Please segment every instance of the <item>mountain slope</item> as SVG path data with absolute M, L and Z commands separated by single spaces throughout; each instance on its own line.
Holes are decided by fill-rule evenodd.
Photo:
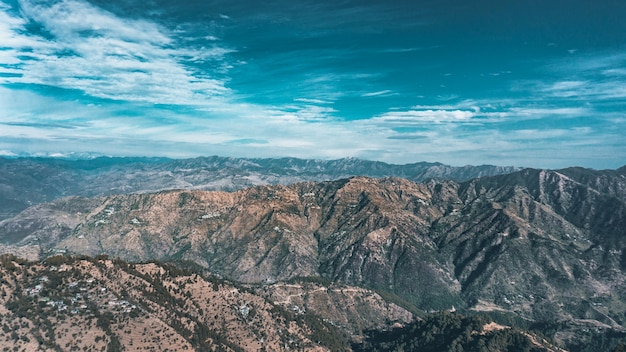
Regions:
M 347 339 L 337 329 L 310 314 L 294 315 L 245 289 L 226 282 L 162 264 L 130 264 L 102 259 L 55 257 L 44 263 L 21 262 L 5 256 L 0 266 L 2 294 L 0 323 L 3 327 L 2 340 L 18 347 L 34 350 L 41 346 L 49 350 L 91 349 L 116 351 L 159 347 L 163 350 L 236 351 L 252 351 L 264 349 L 279 351 L 298 349 L 308 351 L 326 351 L 347 350 Z
M 13 216 L 29 206 L 67 196 L 94 196 L 143 192 L 153 192 L 170 189 L 192 189 L 232 191 L 256 185 L 275 184 L 288 184 L 305 181 L 325 181 L 359 175 L 374 177 L 396 176 L 418 181 L 433 179 L 445 179 L 466 180 L 477 177 L 513 172 L 518 169 L 512 167 L 476 166 L 452 167 L 437 163 L 419 163 L 403 165 L 396 165 L 350 158 L 335 160 L 309 160 L 292 158 L 272 159 L 248 159 L 215 157 L 208 157 L 177 160 L 162 158 L 110 158 L 102 157 L 84 160 L 74 160 L 47 158 L 22 158 L 14 159 L 0 158 L 0 220 Z
M 190 259 L 211 271 L 235 280 L 252 283 L 270 283 L 298 277 L 323 277 L 330 280 L 396 294 L 409 303 L 425 310 L 458 308 L 504 313 L 535 321 L 550 322 L 564 321 L 600 329 L 623 329 L 626 324 L 626 201 L 624 194 L 625 171 L 560 170 L 556 171 L 527 169 L 512 174 L 476 179 L 461 183 L 450 181 L 419 184 L 396 178 L 373 179 L 361 177 L 322 183 L 300 183 L 287 186 L 260 186 L 233 192 L 174 191 L 93 198 L 68 198 L 32 207 L 14 218 L 0 222 L 0 240 L 7 245 L 39 247 L 42 255 L 57 251 L 94 255 L 104 253 L 135 261 L 157 258 L 164 260 Z M 566 341 L 571 335 L 563 335 L 556 338 Z
M 375 180 L 363 178 L 316 184 L 306 183 L 289 186 L 256 187 L 232 193 L 191 191 L 177 191 L 96 198 L 68 198 L 30 208 L 13 220 L 0 222 L 0 232 L 3 240 L 13 244 L 41 246 L 43 253 L 56 250 L 92 255 L 104 253 L 136 261 L 153 259 L 168 260 L 184 259 L 194 261 L 215 272 L 242 282 L 272 282 L 300 276 L 325 276 L 337 281 L 395 291 L 395 285 L 415 291 L 412 300 L 430 300 L 434 306 L 447 293 L 451 301 L 445 300 L 436 306 L 446 307 L 458 302 L 457 294 L 460 287 L 451 276 L 439 275 L 448 271 L 434 250 L 435 245 L 424 236 L 431 222 L 442 215 L 444 210 L 435 206 L 413 211 L 395 212 L 396 206 L 417 207 L 422 205 L 417 200 L 433 198 L 433 185 L 420 185 L 398 179 Z M 406 280 L 405 271 L 423 273 L 424 281 Z M 388 203 L 388 197 L 396 197 L 397 204 Z M 445 198 L 442 192 L 434 197 Z
M 534 346 L 536 351 L 558 351 L 534 333 L 515 329 L 508 330 L 484 317 L 465 317 L 457 314 L 429 315 L 419 322 L 408 319 L 393 320 L 406 314 L 401 308 L 388 303 L 370 291 L 353 287 L 310 281 L 246 287 L 217 278 L 188 263 L 169 264 L 159 263 L 128 263 L 118 259 L 56 256 L 41 262 L 29 262 L 4 254 L 0 259 L 0 345 L 11 346 L 16 350 L 73 351 L 78 349 L 87 351 L 176 350 L 203 351 L 343 351 L 351 348 L 362 351 L 387 350 L 405 345 L 407 339 L 414 345 L 416 326 L 424 338 L 418 342 L 420 350 L 442 350 L 442 343 L 452 350 L 458 345 L 485 340 L 489 351 L 519 350 L 519 346 Z M 516 345 L 504 345 L 512 336 Z M 365 329 L 368 333 L 364 341 L 360 335 Z M 341 316 L 350 321 L 347 325 L 342 323 Z M 338 310 L 336 304 L 346 304 Z

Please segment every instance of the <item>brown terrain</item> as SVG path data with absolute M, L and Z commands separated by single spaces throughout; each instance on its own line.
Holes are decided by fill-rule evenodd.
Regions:
M 561 326 L 553 337 L 560 344 L 575 343 L 582 331 L 623 333 L 626 323 L 626 169 L 599 171 L 573 168 L 555 171 L 529 169 L 505 175 L 475 179 L 467 182 L 435 181 L 420 184 L 397 178 L 376 179 L 357 177 L 337 181 L 254 187 L 232 192 L 214 192 L 181 190 L 91 198 L 71 197 L 31 207 L 15 217 L 0 222 L 0 241 L 8 248 L 18 248 L 41 259 L 54 254 L 107 255 L 138 263 L 152 260 L 193 262 L 215 275 L 248 285 L 251 290 L 293 313 L 313 311 L 347 332 L 358 335 L 377 311 L 387 311 L 390 317 L 370 323 L 377 328 L 409 319 L 406 310 L 425 311 L 459 310 L 497 313 L 527 321 Z M 358 301 L 366 301 L 372 312 L 361 310 Z M 350 289 L 332 288 L 329 283 L 351 285 Z M 343 308 L 338 314 L 334 306 Z
M 141 351 L 145 350 L 172 351 L 188 350 L 267 351 L 297 350 L 318 351 L 346 349 L 348 335 L 358 335 L 360 331 L 413 321 L 412 314 L 394 304 L 385 302 L 379 295 L 364 289 L 340 285 L 324 286 L 312 283 L 271 285 L 260 288 L 240 286 L 214 277 L 205 276 L 169 265 L 155 264 L 128 264 L 119 260 L 61 257 L 53 257 L 42 263 L 27 262 L 10 256 L 3 256 L 0 271 L 2 296 L 0 302 L 0 346 L 14 346 L 18 351 L 77 350 L 91 351 L 116 350 Z M 344 309 L 343 304 L 359 305 L 353 309 Z

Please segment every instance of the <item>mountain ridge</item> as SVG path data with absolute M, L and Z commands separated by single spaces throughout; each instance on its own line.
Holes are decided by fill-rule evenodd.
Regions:
M 450 167 L 439 163 L 425 162 L 401 165 L 350 158 L 331 160 L 317 160 L 290 158 L 272 159 L 249 159 L 212 156 L 189 159 L 147 158 L 112 158 L 106 157 L 72 160 L 53 158 L 0 158 L 0 220 L 13 216 L 31 205 L 71 195 L 80 195 L 90 197 L 102 195 L 155 192 L 167 189 L 192 189 L 232 191 L 256 185 L 277 184 L 288 184 L 307 181 L 324 181 L 360 175 L 375 177 L 396 176 L 418 181 L 429 179 L 455 179 L 464 180 L 480 176 L 512 172 L 518 167 L 478 166 Z
M 132 261 L 157 259 L 171 261 L 190 260 L 223 277 L 248 284 L 271 285 L 302 276 L 392 293 L 408 304 L 425 311 L 453 309 L 504 314 L 545 324 L 566 324 L 570 328 L 556 332 L 555 339 L 564 344 L 574 343 L 582 329 L 625 331 L 626 325 L 626 219 L 626 169 L 599 171 L 573 168 L 560 170 L 525 169 L 509 174 L 478 178 L 463 182 L 433 180 L 420 184 L 401 178 L 372 178 L 357 176 L 340 180 L 251 187 L 232 192 L 189 190 L 170 190 L 149 194 L 112 195 L 94 198 L 72 197 L 33 206 L 14 217 L 0 222 L 0 243 L 32 253 L 36 249 L 40 258 L 59 253 L 95 255 L 106 254 Z
M 424 309 L 471 305 L 487 297 L 498 306 L 515 307 L 533 316 L 542 314 L 536 308 L 531 282 L 545 282 L 545 300 L 567 285 L 574 292 L 596 292 L 591 282 L 583 288 L 578 280 L 596 280 L 591 262 L 596 261 L 612 268 L 615 281 L 607 286 L 622 285 L 625 240 L 626 203 L 622 193 L 603 193 L 587 185 L 603 185 L 607 183 L 572 179 L 558 171 L 526 169 L 512 174 L 475 179 L 462 183 L 447 181 L 418 184 L 399 178 L 376 179 L 361 177 L 318 183 L 308 182 L 289 185 L 258 186 L 233 192 L 164 191 L 153 194 L 118 195 L 98 198 L 68 198 L 30 208 L 16 218 L 0 222 L 0 233 L 5 244 L 39 246 L 42 251 L 63 251 L 92 255 L 106 253 L 130 260 L 192 260 L 225 276 L 243 282 L 276 282 L 298 276 L 322 276 L 334 281 L 392 291 Z M 625 174 L 599 171 L 597 178 L 613 177 L 610 184 L 622 185 Z M 523 297 L 516 303 L 506 294 L 507 290 Z M 607 315 L 604 319 L 610 325 L 621 326 Z M 514 281 L 525 283 L 523 288 L 513 286 Z M 492 281 L 496 277 L 510 281 L 499 283 Z M 517 267 L 525 267 L 527 271 L 519 274 Z M 522 259 L 536 264 L 524 266 Z

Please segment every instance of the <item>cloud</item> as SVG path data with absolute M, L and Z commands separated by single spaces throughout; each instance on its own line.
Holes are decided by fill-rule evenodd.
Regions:
M 606 76 L 621 77 L 626 76 L 626 68 L 614 68 L 610 69 L 607 69 L 602 71 L 602 74 Z
M 435 122 L 433 123 L 450 122 L 466 122 L 477 116 L 476 112 L 465 110 L 442 110 L 420 110 L 396 111 L 388 112 L 376 118 L 377 121 L 384 121 L 390 123 L 428 123 Z
M 556 108 L 551 108 L 545 107 L 541 108 L 531 107 L 513 107 L 508 110 L 510 115 L 519 118 L 532 118 L 537 119 L 556 116 L 569 118 L 582 116 L 591 114 L 591 112 L 588 108 L 580 107 L 568 108 L 570 107 Z
M 51 123 L 40 123 L 18 122 L 13 122 L 1 123 L 0 121 L 0 124 L 3 124 L 7 126 L 13 126 L 34 127 L 38 128 L 55 129 L 73 129 L 77 127 L 70 125 L 57 124 Z
M 111 13 L 80 0 L 65 0 L 42 3 L 29 0 L 21 0 L 19 16 L 9 15 L 7 4 L 3 6 L 0 15 L 0 35 L 9 39 L 4 45 L 9 48 L 0 52 L 0 74 L 0 82 L 6 84 L 27 84 L 50 85 L 62 88 L 81 91 L 90 96 L 115 100 L 161 104 L 177 104 L 198 105 L 207 104 L 230 93 L 224 81 L 192 69 L 186 62 L 207 61 L 221 62 L 231 50 L 215 46 L 195 48 L 178 47 L 177 38 L 165 28 L 155 23 L 144 20 L 120 18 Z M 42 28 L 38 33 L 28 31 L 34 24 Z
M 423 82 L 393 85 L 388 67 L 349 66 L 350 62 L 386 50 L 375 46 L 354 50 L 345 48 L 340 41 L 323 42 L 320 49 L 289 47 L 287 54 L 271 52 L 283 37 L 264 32 L 261 39 L 235 55 L 225 39 L 240 33 L 246 14 L 219 7 L 234 20 L 220 19 L 219 11 L 208 16 L 213 23 L 194 30 L 192 22 L 171 29 L 163 22 L 116 15 L 83 0 L 17 0 L 15 9 L 0 0 L 0 107 L 0 150 L 9 154 L 24 150 L 49 153 L 92 152 L 114 155 L 145 155 L 183 157 L 213 154 L 237 156 L 295 156 L 309 158 L 336 158 L 351 156 L 395 162 L 426 160 L 461 165 L 471 162 L 555 167 L 568 165 L 573 160 L 587 160 L 589 167 L 611 159 L 625 150 L 622 132 L 626 127 L 623 112 L 626 93 L 624 55 L 585 55 L 583 50 L 555 64 L 547 64 L 543 76 L 488 91 L 477 86 L 475 95 L 467 90 L 455 90 L 453 78 L 462 76 L 456 71 L 446 80 L 447 90 L 417 91 Z M 333 13 L 337 16 L 315 27 L 315 35 L 328 36 L 346 19 L 343 13 Z M 394 100 L 395 109 L 376 103 Z M 411 48 L 387 50 L 400 53 L 416 50 Z M 564 164 L 551 163 L 560 156 Z M 501 75 L 503 82 L 515 76 Z M 233 30 L 220 38 L 223 29 Z M 308 43 L 299 39 L 288 43 Z M 374 99 L 392 95 L 394 99 Z M 310 16 L 312 22 L 322 16 Z M 516 67 L 515 73 L 526 74 Z
M 385 96 L 389 95 L 393 92 L 390 90 L 383 90 L 379 91 L 367 93 L 362 94 L 362 97 L 368 97 Z
M 405 120 L 396 118 L 356 120 L 352 121 L 330 118 L 321 123 L 301 115 L 307 104 L 291 106 L 290 112 L 279 106 L 262 109 L 258 105 L 244 104 L 219 106 L 220 112 L 199 110 L 192 114 L 155 108 L 145 108 L 142 116 L 126 117 L 123 111 L 134 110 L 127 105 L 88 106 L 75 101 L 67 101 L 62 110 L 47 112 L 43 109 L 36 114 L 41 121 L 63 121 L 59 116 L 65 111 L 72 111 L 70 118 L 85 116 L 74 130 L 16 123 L 0 129 L 0 149 L 12 153 L 19 151 L 68 153 L 73 152 L 95 152 L 106 155 L 138 155 L 184 157 L 218 154 L 228 156 L 249 157 L 288 156 L 329 159 L 350 156 L 401 163 L 419 160 L 438 161 L 454 165 L 486 163 L 523 166 L 552 167 L 570 166 L 573 159 L 587 166 L 601 166 L 615 158 L 616 150 L 625 150 L 621 132 L 625 126 L 623 120 L 612 135 L 601 131 L 603 127 L 593 128 L 570 127 L 557 123 L 554 128 L 529 125 L 519 129 L 493 128 L 467 122 L 467 116 L 453 117 L 455 109 L 444 113 L 433 108 L 432 112 L 422 111 L 421 115 L 434 114 L 446 117 L 448 122 L 434 123 L 426 117 L 426 122 L 415 122 L 424 116 L 412 114 Z M 7 89 L 0 87 L 0 105 L 13 100 L 22 101 L 35 100 L 29 91 L 13 91 L 11 99 L 2 97 Z M 511 114 L 491 122 L 506 124 L 519 118 L 530 119 L 534 117 L 514 114 L 511 107 L 494 112 Z M 466 114 L 480 116 L 482 110 L 460 110 Z M 553 117 L 566 117 L 565 110 L 558 111 Z M 582 148 L 593 151 L 593 157 L 581 152 Z M 535 110 L 536 115 L 550 112 Z M 526 113 L 533 113 L 529 107 Z M 70 122 L 58 122 L 62 125 Z
M 409 109 L 392 109 L 371 119 L 371 123 L 394 125 L 421 125 L 444 124 L 448 125 L 465 124 L 480 124 L 499 121 L 503 118 L 509 115 L 508 109 L 496 109 L 491 103 L 486 101 L 463 100 L 455 103 L 436 105 L 417 105 L 413 106 Z M 500 101 L 497 105 L 503 105 Z
M 568 80 L 555 82 L 551 84 L 537 83 L 541 91 L 555 98 L 562 98 L 574 100 L 610 100 L 626 98 L 626 82 L 620 76 L 615 79 L 599 79 L 583 81 L 572 81 Z
M 552 97 L 576 101 L 601 101 L 620 100 L 626 98 L 626 51 L 593 53 L 582 55 L 577 59 L 557 60 L 545 66 L 545 70 L 552 75 L 556 74 L 557 78 L 552 81 L 540 81 L 530 82 L 526 88 L 530 90 L 539 91 Z M 614 103 L 622 104 L 621 100 Z
M 48 31 L 61 42 L 70 43 L 76 40 L 80 36 L 90 37 L 94 36 L 128 42 L 147 43 L 158 45 L 171 43 L 171 39 L 164 35 L 159 27 L 153 23 L 143 20 L 125 20 L 117 17 L 111 13 L 85 2 L 77 0 L 68 0 L 54 1 L 43 4 L 30 0 L 20 0 L 22 13 L 30 20 L 42 25 Z
M 318 99 L 302 98 L 295 98 L 294 101 L 299 102 L 314 104 L 332 104 L 332 101 Z
M 11 151 L 5 150 L 0 150 L 0 156 L 5 157 L 15 157 L 19 155 Z

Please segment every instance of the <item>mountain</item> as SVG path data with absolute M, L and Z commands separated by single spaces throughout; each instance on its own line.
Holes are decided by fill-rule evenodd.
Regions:
M 416 307 L 424 311 L 456 308 L 461 310 L 487 312 L 560 327 L 553 338 L 564 344 L 576 343 L 579 331 L 586 329 L 623 331 L 626 326 L 626 169 L 598 171 L 573 168 L 555 171 L 527 169 L 509 174 L 475 179 L 464 182 L 444 181 L 418 184 L 404 179 L 355 177 L 336 181 L 253 187 L 234 192 L 174 191 L 89 198 L 71 197 L 33 206 L 15 217 L 0 222 L 0 242 L 44 257 L 52 253 L 105 254 L 133 261 L 158 260 L 188 260 L 226 278 L 249 284 L 274 284 L 300 277 L 316 278 L 371 289 L 397 297 L 405 307 Z
M 235 351 L 271 350 L 336 351 L 347 350 L 347 336 L 329 323 L 308 312 L 296 313 L 286 310 L 248 289 L 213 277 L 200 275 L 192 271 L 157 263 L 129 264 L 119 260 L 113 261 L 103 258 L 74 258 L 54 257 L 43 263 L 31 263 L 4 256 L 0 265 L 2 296 L 0 303 L 1 345 L 11 344 L 20 350 L 100 350 L 115 351 L 153 349 L 158 346 L 160 350 Z
M 41 262 L 29 262 L 4 254 L 0 259 L 0 346 L 12 346 L 14 350 L 71 351 L 187 350 L 192 351 L 346 351 L 351 349 L 362 351 L 401 350 L 407 343 L 418 343 L 422 351 L 456 351 L 459 346 L 484 345 L 483 351 L 519 351 L 522 345 L 536 351 L 561 351 L 535 333 L 496 324 L 484 316 L 464 316 L 451 313 L 428 315 L 418 321 L 413 320 L 409 313 L 392 304 L 380 305 L 381 297 L 370 291 L 350 286 L 310 281 L 285 283 L 278 285 L 241 285 L 218 278 L 190 263 L 167 264 L 158 262 L 128 263 L 119 259 L 111 260 L 104 256 L 92 257 L 53 256 Z M 341 316 L 362 324 L 357 331 L 335 319 Z M 365 338 L 354 333 L 364 329 L 368 331 Z M 420 342 L 412 341 L 421 336 Z
M 242 282 L 269 283 L 300 277 L 322 276 L 335 281 L 400 292 L 411 291 L 410 299 L 417 304 L 427 300 L 432 307 L 442 308 L 461 303 L 458 298 L 461 287 L 451 273 L 443 258 L 437 252 L 435 243 L 428 238 L 429 225 L 444 215 L 448 204 L 455 198 L 454 189 L 458 185 L 449 183 L 444 190 L 436 190 L 439 184 L 420 185 L 401 179 L 372 179 L 359 177 L 333 182 L 254 187 L 235 192 L 165 191 L 154 194 L 138 194 L 91 198 L 71 197 L 31 207 L 16 217 L 0 222 L 0 241 L 10 245 L 39 247 L 42 254 L 64 252 L 96 255 L 104 253 L 133 261 L 156 259 L 193 261 L 221 275 Z M 424 282 L 412 279 L 410 273 L 423 273 Z
M 426 317 L 422 320 L 413 322 L 401 328 L 397 328 L 390 331 L 374 331 L 362 344 L 353 344 L 354 350 L 359 352 L 380 351 L 390 352 L 411 351 L 438 352 L 445 351 L 520 351 L 537 352 L 541 351 L 564 352 L 564 350 L 552 344 L 540 336 L 518 329 L 491 322 L 483 316 L 464 316 L 457 313 L 444 312 Z
M 228 158 L 214 156 L 179 160 L 160 158 L 115 158 L 101 157 L 89 159 L 31 158 L 0 158 L 0 220 L 13 216 L 32 205 L 71 195 L 92 197 L 103 195 L 153 192 L 170 189 L 192 189 L 232 191 L 256 185 L 279 184 L 288 184 L 305 181 L 325 181 L 359 175 L 373 177 L 397 176 L 416 181 L 435 179 L 467 180 L 477 177 L 509 173 L 518 169 L 513 167 L 481 166 L 452 167 L 437 163 L 419 163 L 403 165 L 396 165 L 350 158 L 335 160 L 308 160 L 291 158 L 275 159 L 250 159 Z

